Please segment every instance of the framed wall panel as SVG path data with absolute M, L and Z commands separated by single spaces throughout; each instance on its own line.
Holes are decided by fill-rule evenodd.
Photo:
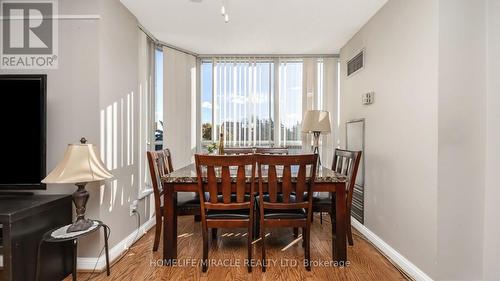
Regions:
M 361 223 L 364 224 L 364 212 L 365 170 L 365 165 L 364 161 L 365 155 L 365 119 L 355 119 L 357 120 L 346 121 L 346 149 L 353 151 L 363 151 L 362 156 L 360 162 L 356 179 L 355 186 L 353 193 L 353 199 L 352 204 L 351 215 Z

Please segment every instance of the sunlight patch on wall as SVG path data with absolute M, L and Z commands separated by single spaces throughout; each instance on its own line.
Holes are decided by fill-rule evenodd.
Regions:
M 107 167 L 115 177 L 116 179 L 100 186 L 100 203 L 102 206 L 104 201 L 109 202 L 109 209 L 110 213 L 115 207 L 118 199 L 122 206 L 128 204 L 124 201 L 130 202 L 130 198 L 127 192 L 134 183 L 134 175 L 135 171 L 134 166 L 134 134 L 134 92 L 129 92 L 110 104 L 103 107 L 100 111 L 100 156 Z
M 112 212 L 113 208 L 115 204 L 116 198 L 117 189 L 118 185 L 118 180 L 116 179 L 112 181 L 110 185 L 111 189 L 111 194 L 109 204 L 109 212 Z
M 104 198 L 104 194 L 106 186 L 104 183 L 100 185 L 100 198 L 99 205 L 102 206 L 103 204 Z
M 108 169 L 111 170 L 113 169 L 112 164 L 112 151 L 113 153 L 112 146 L 112 109 L 113 111 L 112 105 L 110 105 L 106 107 L 106 117 L 105 124 L 106 122 L 105 136 L 106 138 L 105 143 L 106 143 L 105 147 L 106 155 L 105 162 Z

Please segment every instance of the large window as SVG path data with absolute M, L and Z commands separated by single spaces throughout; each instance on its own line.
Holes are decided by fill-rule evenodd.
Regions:
M 155 95 L 155 121 L 154 119 L 155 125 L 154 127 L 155 131 L 155 150 L 161 150 L 163 147 L 163 85 L 163 51 L 160 49 L 155 49 Z
M 202 141 L 213 141 L 213 77 L 213 63 L 210 61 L 206 61 L 201 64 L 201 117 L 202 131 L 201 133 Z
M 266 60 L 220 59 L 202 62 L 201 77 L 202 137 L 202 141 L 217 141 L 222 134 L 227 146 L 269 146 L 273 141 L 273 134 L 274 126 L 273 122 L 274 70 L 274 62 Z
M 274 59 L 259 59 L 225 58 L 217 59 L 203 60 L 201 64 L 201 127 L 202 143 L 218 141 L 222 132 L 226 146 L 269 146 L 273 145 L 286 146 L 301 146 L 300 124 L 302 119 L 302 60 L 291 60 L 281 61 Z

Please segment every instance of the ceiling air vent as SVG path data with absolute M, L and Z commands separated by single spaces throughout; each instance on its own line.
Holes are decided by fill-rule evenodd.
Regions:
M 364 51 L 362 51 L 360 52 L 350 60 L 347 63 L 347 76 L 349 76 L 353 74 L 362 69 L 363 69 L 364 65 Z

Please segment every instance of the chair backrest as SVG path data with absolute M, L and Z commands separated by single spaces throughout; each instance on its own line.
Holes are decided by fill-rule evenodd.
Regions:
M 200 198 L 202 214 L 204 218 L 206 209 L 231 210 L 253 208 L 253 201 L 254 196 L 244 196 L 254 194 L 255 167 L 256 163 L 254 155 L 228 155 L 216 156 L 195 154 L 195 159 L 196 169 L 198 180 L 198 190 Z M 250 184 L 250 189 L 246 188 Z
M 255 148 L 253 147 L 227 147 L 229 148 L 224 148 L 224 154 L 227 155 L 236 155 L 249 154 L 253 154 L 255 150 Z
M 312 203 L 312 196 L 307 196 L 307 202 L 304 193 L 310 194 L 313 187 L 316 175 L 317 154 L 293 155 L 269 155 L 257 154 L 259 186 L 259 200 L 264 209 L 291 209 L 310 208 Z M 268 194 L 269 198 L 268 202 L 264 202 L 264 195 Z M 267 183 L 267 190 L 264 190 L 263 184 L 265 180 Z M 277 184 L 281 183 L 281 190 Z M 277 167 L 281 168 L 279 171 Z
M 358 169 L 362 153 L 362 151 L 351 151 L 347 150 L 335 149 L 334 157 L 332 166 L 332 170 L 342 175 L 346 176 L 348 181 L 346 185 L 347 201 L 348 207 L 350 207 L 352 203 L 352 196 Z
M 155 200 L 160 200 L 160 196 L 163 192 L 161 181 L 161 177 L 173 172 L 173 167 L 172 165 L 171 154 L 168 148 L 163 150 L 155 151 L 147 151 L 147 155 L 148 163 Z
M 288 155 L 288 148 L 286 147 L 257 147 L 255 153 L 260 154 L 283 155 Z

